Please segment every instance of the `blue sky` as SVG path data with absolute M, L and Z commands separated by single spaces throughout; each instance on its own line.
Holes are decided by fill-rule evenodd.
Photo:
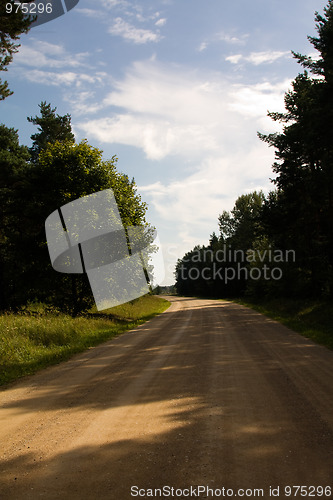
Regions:
M 172 283 L 175 261 L 196 244 L 207 244 L 211 232 L 218 231 L 217 217 L 224 210 L 230 210 L 238 196 L 256 189 L 270 190 L 274 152 L 257 138 L 256 131 L 273 132 L 278 128 L 266 115 L 267 111 L 282 111 L 284 94 L 301 69 L 291 55 L 291 50 L 307 54 L 314 53 L 306 35 L 315 35 L 314 12 L 322 12 L 326 3 L 320 0 L 237 0 L 230 2 L 223 0 L 101 0 L 94 2 L 80 0 L 79 4 L 65 15 L 33 29 L 21 38 L 21 47 L 5 76 L 15 94 L 0 103 L 0 121 L 19 130 L 21 144 L 30 145 L 35 128 L 26 118 L 38 114 L 40 101 L 49 101 L 59 114 L 71 114 L 76 140 L 87 139 L 90 144 L 103 150 L 105 159 L 118 155 L 118 169 L 135 178 L 141 197 L 149 204 L 148 219 L 157 229 L 162 245 L 167 267 L 166 285 Z

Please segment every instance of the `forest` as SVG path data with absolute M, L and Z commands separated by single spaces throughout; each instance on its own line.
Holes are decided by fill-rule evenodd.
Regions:
M 178 261 L 175 273 L 176 289 L 179 294 L 215 297 L 310 297 L 331 299 L 333 292 L 333 168 L 333 1 L 329 0 L 323 15 L 316 13 L 315 17 L 317 36 L 308 38 L 317 53 L 315 57 L 292 52 L 302 69 L 292 83 L 291 89 L 285 94 L 285 113 L 269 112 L 270 119 L 279 124 L 279 132 L 269 134 L 257 133 L 259 139 L 275 150 L 273 189 L 268 193 L 254 191 L 239 196 L 231 211 L 222 210 L 218 218 L 219 233 L 212 232 L 207 246 L 196 246 Z M 90 193 L 110 188 L 114 191 L 124 226 L 141 225 L 150 227 L 145 218 L 147 207 L 137 192 L 135 181 L 117 170 L 117 157 L 103 160 L 101 151 L 84 141 L 77 145 L 72 131 L 70 114 L 60 116 L 49 103 L 40 102 L 40 115 L 28 117 L 28 121 L 38 128 L 29 147 L 20 144 L 17 130 L 0 125 L 0 310 L 16 309 L 28 301 L 36 300 L 67 308 L 74 314 L 91 307 L 91 292 L 84 275 L 65 276 L 52 270 L 46 248 L 44 224 L 49 214 L 66 203 Z M 29 30 L 29 23 L 20 16 L 20 12 L 9 20 L 0 14 L 3 28 L 1 44 L 0 70 L 5 72 L 18 48 L 18 37 Z M 0 101 L 12 94 L 7 82 L 0 80 Z

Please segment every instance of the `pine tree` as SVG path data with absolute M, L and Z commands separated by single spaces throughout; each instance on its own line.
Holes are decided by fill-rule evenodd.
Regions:
M 27 118 L 30 123 L 38 126 L 38 133 L 32 135 L 31 137 L 33 144 L 30 150 L 32 162 L 37 162 L 40 152 L 46 148 L 49 143 L 53 144 L 57 141 L 62 142 L 68 141 L 74 143 L 75 141 L 74 134 L 72 133 L 71 122 L 71 116 L 67 114 L 63 116 L 56 114 L 56 107 L 52 109 L 51 104 L 47 104 L 44 100 L 39 106 L 41 116 L 29 117 Z
M 317 37 L 307 37 L 319 54 L 317 59 L 312 57 L 293 52 L 294 57 L 304 69 L 292 83 L 292 88 L 285 96 L 286 113 L 268 113 L 272 119 L 283 124 L 283 132 L 268 135 L 258 134 L 260 138 L 275 149 L 276 161 L 273 166 L 273 171 L 277 174 L 274 180 L 277 190 L 271 210 L 266 210 L 266 217 L 272 215 L 270 230 L 280 246 L 288 246 L 296 250 L 304 286 L 308 286 L 314 293 L 332 292 L 333 286 L 333 103 L 333 0 L 329 0 L 323 15 L 315 14 Z M 278 211 L 282 222 L 276 227 L 271 227 Z
M 24 186 L 29 157 L 28 148 L 19 144 L 18 134 L 16 130 L 0 123 L 0 309 L 5 308 L 8 304 L 9 298 L 13 293 L 18 264 L 20 260 L 16 249 L 22 246 L 14 244 L 20 239 L 26 223 L 24 219 L 24 212 L 22 209 L 22 191 Z

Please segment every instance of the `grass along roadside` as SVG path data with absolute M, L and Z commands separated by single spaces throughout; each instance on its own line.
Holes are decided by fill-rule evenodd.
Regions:
M 0 386 L 22 376 L 34 373 L 38 370 L 61 361 L 69 359 L 72 355 L 110 339 L 141 324 L 167 309 L 170 303 L 163 299 L 152 295 L 147 295 L 128 303 L 106 310 L 101 313 L 92 313 L 74 318 L 54 310 L 49 310 L 42 304 L 31 304 L 18 313 L 8 313 L 0 315 Z
M 240 304 L 249 307 L 283 324 L 315 342 L 333 350 L 333 304 L 328 302 L 309 301 L 294 299 L 273 299 L 269 300 L 263 300 L 259 302 L 247 300 L 234 300 Z

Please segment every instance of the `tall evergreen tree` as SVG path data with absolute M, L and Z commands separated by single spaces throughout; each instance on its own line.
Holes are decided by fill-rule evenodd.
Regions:
M 278 192 L 266 204 L 266 221 L 278 245 L 296 249 L 304 286 L 316 293 L 333 293 L 333 105 L 333 0 L 330 0 L 324 10 L 324 15 L 315 14 L 318 37 L 307 37 L 318 52 L 318 59 L 292 52 L 294 57 L 306 69 L 292 82 L 292 88 L 285 96 L 286 113 L 268 113 L 272 119 L 283 124 L 283 132 L 267 135 L 259 134 L 260 138 L 275 149 L 276 161 L 272 167 L 276 175 L 274 182 Z M 273 227 L 278 212 L 282 222 Z
M 18 263 L 20 259 L 19 253 L 20 245 L 16 243 L 20 238 L 24 230 L 24 210 L 22 210 L 22 191 L 24 188 L 29 156 L 28 148 L 19 144 L 18 134 L 16 130 L 7 127 L 1 123 L 0 128 L 0 309 L 7 307 L 9 296 L 11 296 L 16 285 L 15 280 L 17 273 Z
M 45 100 L 39 105 L 40 109 L 40 116 L 30 117 L 27 118 L 29 122 L 37 126 L 38 126 L 38 133 L 33 134 L 31 138 L 33 142 L 31 149 L 30 147 L 31 158 L 33 162 L 37 161 L 41 151 L 45 149 L 49 143 L 53 144 L 57 141 L 62 142 L 68 141 L 74 144 L 75 140 L 73 132 L 72 134 L 71 120 L 71 116 L 67 114 L 63 116 L 56 114 L 56 107 L 52 109 L 51 104 L 47 104 Z

